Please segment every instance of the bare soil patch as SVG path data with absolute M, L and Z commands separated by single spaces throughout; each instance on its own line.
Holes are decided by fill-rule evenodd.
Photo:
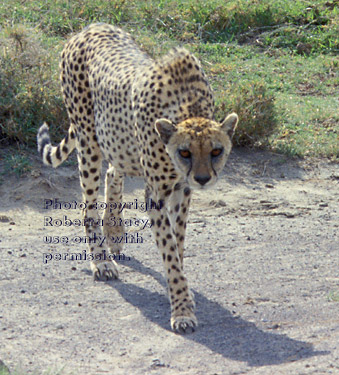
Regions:
M 92 281 L 88 261 L 54 260 L 44 263 L 44 253 L 52 254 L 83 251 L 87 246 L 72 244 L 45 244 L 43 236 L 83 236 L 83 229 L 72 227 L 44 227 L 44 216 L 81 218 L 80 210 L 44 210 L 44 199 L 58 198 L 61 202 L 81 201 L 77 167 L 62 167 L 56 170 L 41 166 L 37 157 L 32 173 L 19 179 L 14 176 L 6 179 L 0 187 L 0 358 L 10 370 L 21 369 L 23 374 L 39 374 L 49 369 L 61 370 L 63 374 L 266 374 L 339 374 L 339 326 L 338 303 L 339 277 L 338 235 L 339 225 L 339 166 L 324 160 L 293 161 L 271 153 L 236 149 L 232 154 L 223 176 L 214 189 L 194 194 L 189 219 L 186 243 L 185 271 L 197 302 L 198 331 L 182 337 L 171 332 L 169 321 L 169 303 L 167 299 L 161 261 L 149 229 L 129 228 L 129 233 L 142 235 L 143 243 L 126 244 L 124 253 L 130 260 L 120 261 L 120 280 L 105 283 Z M 126 179 L 124 201 L 143 200 L 143 182 L 139 179 Z M 146 213 L 125 209 L 125 218 L 146 218 Z

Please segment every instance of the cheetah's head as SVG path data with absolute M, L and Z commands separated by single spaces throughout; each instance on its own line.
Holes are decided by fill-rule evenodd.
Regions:
M 176 125 L 167 119 L 160 119 L 156 121 L 155 128 L 164 144 L 169 155 L 179 173 L 184 176 L 191 187 L 202 189 L 214 185 L 228 158 L 232 146 L 231 139 L 238 122 L 238 114 L 232 113 L 221 123 L 199 117 L 186 120 Z

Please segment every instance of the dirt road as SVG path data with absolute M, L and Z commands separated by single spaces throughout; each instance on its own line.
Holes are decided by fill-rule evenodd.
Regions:
M 63 254 L 86 250 L 85 244 L 76 244 L 84 234 L 81 227 L 45 226 L 45 216 L 51 216 L 56 224 L 66 216 L 73 219 L 81 218 L 80 209 L 44 209 L 44 200 L 56 198 L 66 202 L 82 202 L 76 166 L 53 170 L 42 166 L 37 159 L 32 174 L 20 179 L 13 177 L 5 179 L 0 189 L 0 358 L 10 370 L 20 369 L 22 374 L 39 374 L 47 370 L 62 370 L 61 374 L 174 374 L 200 375 L 249 374 L 339 374 L 339 165 L 323 161 L 290 161 L 281 156 L 246 150 L 234 150 L 221 180 L 213 190 L 195 193 L 190 213 L 186 244 L 185 272 L 196 299 L 199 327 L 195 333 L 184 336 L 171 333 L 169 321 L 169 304 L 166 295 L 161 261 L 148 228 L 131 224 L 128 234 L 142 238 L 143 243 L 128 243 L 124 251 L 126 259 L 120 261 L 120 280 L 105 283 L 93 282 L 87 261 L 62 259 Z M 143 200 L 142 180 L 127 179 L 125 186 L 125 201 Z M 131 209 L 125 211 L 125 219 L 147 220 L 146 213 Z M 62 238 L 67 244 L 44 244 L 50 236 Z

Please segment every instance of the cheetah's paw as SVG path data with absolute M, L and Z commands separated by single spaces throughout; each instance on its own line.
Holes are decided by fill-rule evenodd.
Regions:
M 91 264 L 91 268 L 93 273 L 93 277 L 95 281 L 106 281 L 119 278 L 118 277 L 118 267 L 116 262 L 115 261 L 112 261 L 108 262 L 103 262 L 96 264 L 92 262 Z
M 191 316 L 177 316 L 171 317 L 171 329 L 177 333 L 183 334 L 190 333 L 194 332 L 198 324 L 197 320 L 194 314 L 189 315 Z

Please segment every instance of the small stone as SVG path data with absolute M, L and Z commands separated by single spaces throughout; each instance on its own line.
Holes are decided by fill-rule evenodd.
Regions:
M 225 202 L 222 200 L 213 200 L 209 202 L 209 203 L 210 206 L 214 206 L 215 208 L 224 207 L 227 205 L 226 202 Z

